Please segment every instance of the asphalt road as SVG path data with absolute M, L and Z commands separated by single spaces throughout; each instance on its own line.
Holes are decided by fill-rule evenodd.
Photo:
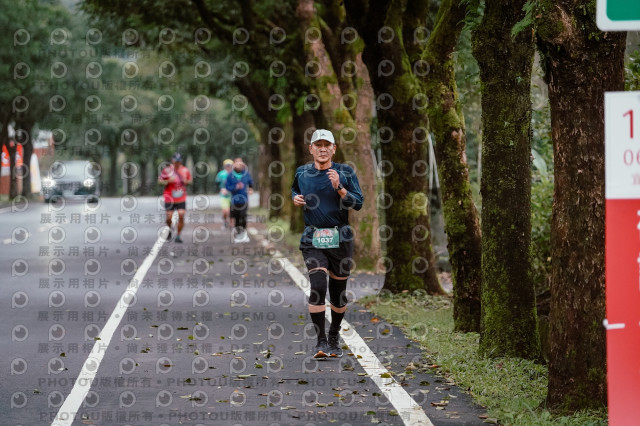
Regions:
M 399 330 L 375 318 L 356 304 L 363 294 L 374 294 L 383 287 L 381 276 L 356 274 L 349 282 L 351 303 L 341 335 L 349 347 L 341 359 L 316 360 L 312 358 L 315 341 L 306 308 L 304 267 L 298 253 L 282 246 L 278 232 L 267 232 L 265 217 L 250 216 L 251 242 L 232 245 L 230 233 L 222 228 L 217 197 L 192 197 L 181 244 L 163 239 L 164 214 L 155 198 L 102 199 L 98 206 L 79 202 L 49 205 L 35 202 L 0 209 L 0 269 L 4 296 L 0 300 L 0 330 L 5 342 L 0 347 L 0 423 L 4 425 L 240 425 L 483 424 L 477 416 L 484 412 L 447 380 L 427 373 L 418 345 L 406 339 Z

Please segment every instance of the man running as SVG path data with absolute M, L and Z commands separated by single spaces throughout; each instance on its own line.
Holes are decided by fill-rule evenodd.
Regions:
M 231 195 L 231 216 L 234 220 L 235 234 L 235 238 L 236 242 L 244 242 L 248 241 L 248 237 L 246 233 L 246 219 L 249 202 L 249 197 L 253 192 L 253 183 L 252 178 L 246 166 L 241 157 L 235 157 L 232 171 L 227 178 L 226 184 L 226 188 Z
M 224 226 L 226 228 L 230 228 L 230 205 L 231 195 L 226 188 L 226 180 L 232 169 L 233 163 L 232 159 L 225 159 L 223 163 L 223 169 L 218 172 L 216 176 L 215 180 L 219 187 L 220 195 L 220 203 L 221 207 Z
M 172 218 L 174 210 L 178 210 L 178 221 L 176 237 L 174 241 L 177 243 L 183 243 L 180 235 L 184 225 L 184 217 L 186 210 L 186 202 L 187 196 L 186 185 L 192 183 L 192 175 L 189 169 L 182 164 L 183 160 L 181 154 L 176 152 L 172 157 L 171 164 L 164 168 L 161 173 L 158 180 L 159 184 L 166 185 L 163 192 L 166 214 L 166 223 L 170 230 L 168 240 L 172 238 Z
M 317 335 L 317 343 L 314 358 L 341 357 L 342 353 L 339 343 L 340 325 L 345 314 L 347 302 L 346 286 L 353 264 L 353 234 L 348 222 L 348 209 L 360 210 L 364 200 L 355 171 L 349 165 L 332 162 L 332 158 L 336 151 L 335 139 L 329 130 L 319 129 L 312 134 L 309 149 L 314 162 L 297 168 L 292 187 L 292 195 L 294 206 L 303 207 L 305 227 L 299 246 L 307 267 L 311 289 L 308 310 Z M 331 311 L 331 323 L 328 333 L 328 341 L 325 331 L 325 299 L 328 287 Z

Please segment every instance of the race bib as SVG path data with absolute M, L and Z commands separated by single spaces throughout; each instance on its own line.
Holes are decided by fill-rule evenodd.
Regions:
M 335 248 L 339 248 L 339 232 L 337 228 L 319 228 L 314 230 L 312 241 L 313 246 L 320 249 Z
M 180 198 L 184 196 L 184 189 L 182 188 L 178 188 L 180 189 L 175 189 L 171 191 L 171 194 L 172 198 L 176 199 Z

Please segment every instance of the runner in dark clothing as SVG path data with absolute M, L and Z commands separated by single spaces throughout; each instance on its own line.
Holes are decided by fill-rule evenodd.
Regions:
M 348 222 L 348 209 L 360 210 L 363 203 L 363 197 L 355 171 L 349 165 L 331 162 L 337 148 L 331 131 L 320 129 L 314 132 L 311 138 L 309 150 L 314 159 L 313 163 L 299 167 L 296 171 L 292 187 L 292 195 L 294 206 L 303 207 L 305 227 L 300 242 L 300 248 L 308 270 L 311 289 L 309 300 L 309 312 L 317 334 L 316 358 L 342 356 L 339 340 L 340 325 L 345 313 L 347 303 L 346 286 L 353 264 L 353 234 Z M 331 325 L 328 332 L 328 341 L 325 331 L 325 299 L 328 287 L 331 311 Z
M 247 169 L 247 166 L 239 156 L 234 161 L 233 168 L 226 181 L 225 187 L 231 196 L 231 205 L 230 209 L 231 216 L 234 220 L 234 230 L 237 242 L 245 242 L 249 240 L 246 232 L 247 220 L 247 212 L 249 204 L 249 197 L 253 192 L 253 181 L 251 175 Z

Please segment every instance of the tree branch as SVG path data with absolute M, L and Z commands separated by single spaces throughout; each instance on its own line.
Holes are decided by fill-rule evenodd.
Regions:
M 195 5 L 202 20 L 205 25 L 217 33 L 220 37 L 225 39 L 229 41 L 233 40 L 233 32 L 224 27 L 217 22 L 217 17 L 214 16 L 204 3 L 204 0 L 191 0 L 194 5 Z

